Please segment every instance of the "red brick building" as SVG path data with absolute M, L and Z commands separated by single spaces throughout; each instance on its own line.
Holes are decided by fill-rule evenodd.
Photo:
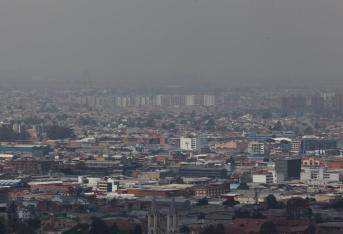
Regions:
M 165 197 L 180 196 L 185 195 L 185 191 L 183 190 L 177 189 L 171 190 L 173 189 L 168 190 L 150 189 L 132 188 L 129 188 L 131 189 L 120 190 L 117 192 L 124 194 L 131 194 L 138 197 L 151 196 L 161 197 Z
M 192 189 L 194 196 L 199 197 L 219 197 L 223 194 L 225 194 L 229 192 L 230 191 L 230 187 L 229 183 L 213 183 L 203 186 L 199 186 L 195 188 Z
M 36 193 L 46 193 L 50 194 L 65 193 L 65 194 L 70 192 L 73 188 L 72 184 L 68 183 L 58 182 L 47 182 L 43 183 L 34 183 L 30 184 L 31 192 Z
M 328 169 L 336 170 L 337 169 L 343 169 L 343 158 L 336 158 L 332 159 L 328 159 L 326 163 Z

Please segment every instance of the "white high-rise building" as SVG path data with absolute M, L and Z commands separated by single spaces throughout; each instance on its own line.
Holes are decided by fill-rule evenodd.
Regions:
M 194 95 L 187 95 L 185 99 L 186 99 L 186 106 L 191 106 L 195 105 L 195 100 Z
M 211 95 L 204 95 L 203 98 L 203 105 L 206 106 L 214 106 L 215 104 L 215 96 Z
M 162 96 L 161 95 L 157 95 L 156 97 L 155 95 L 155 100 L 154 104 L 158 106 L 160 106 L 162 103 Z
M 191 151 L 200 150 L 202 146 L 202 143 L 200 138 L 198 137 L 181 137 L 180 140 L 180 149 L 183 150 Z

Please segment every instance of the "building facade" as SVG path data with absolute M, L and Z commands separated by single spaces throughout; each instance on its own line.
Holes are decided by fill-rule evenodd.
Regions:
M 148 222 L 148 234 L 174 234 L 179 232 L 178 228 L 179 218 L 175 207 L 175 203 L 173 199 L 170 206 L 171 207 L 167 210 L 162 210 L 158 209 L 156 205 L 155 198 L 153 198 L 152 204 L 147 216 Z
M 301 159 L 294 159 L 290 158 L 288 159 L 281 159 L 276 161 L 275 164 L 275 169 L 277 177 L 277 181 L 280 182 L 297 179 L 300 179 L 301 167 Z

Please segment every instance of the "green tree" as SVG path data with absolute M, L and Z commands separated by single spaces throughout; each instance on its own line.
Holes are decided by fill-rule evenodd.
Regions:
M 281 122 L 280 121 L 276 121 L 278 122 L 272 127 L 272 130 L 276 131 L 280 131 L 283 130 L 283 126 Z
M 92 220 L 92 222 L 90 230 L 90 234 L 110 234 L 109 229 L 105 222 L 101 219 L 97 217 L 93 217 Z
M 173 123 L 169 123 L 167 126 L 168 129 L 171 130 L 175 130 L 176 128 L 176 124 L 172 122 Z
M 204 220 L 206 217 L 205 213 L 202 212 L 198 214 L 197 219 L 200 220 Z
M 208 201 L 207 197 L 205 197 L 199 200 L 198 201 L 196 205 L 199 206 L 203 206 L 208 205 Z
M 46 133 L 48 138 L 53 140 L 60 139 L 73 138 L 75 137 L 74 132 L 71 128 L 65 126 L 51 125 L 53 126 L 48 126 L 46 129 Z
M 172 179 L 171 182 L 171 183 L 180 184 L 184 184 L 184 180 L 180 177 L 179 176 L 177 177 Z
M 322 218 L 321 214 L 316 213 L 314 216 L 314 221 L 317 223 L 322 223 L 323 222 L 323 218 Z
M 312 215 L 312 211 L 309 207 L 308 202 L 307 200 L 300 197 L 295 197 L 288 200 L 286 206 L 286 211 L 289 218 L 298 218 L 305 217 L 310 218 Z
M 275 196 L 271 194 L 269 195 L 265 198 L 265 202 L 269 209 L 281 209 L 283 207 L 282 204 L 283 203 L 278 202 L 275 197 Z
M 250 189 L 248 185 L 246 184 L 248 183 L 243 183 L 245 182 L 241 183 L 240 184 L 237 188 L 239 190 L 249 190 Z
M 27 224 L 35 230 L 40 229 L 41 227 L 41 220 L 38 218 L 33 218 L 35 219 L 31 219 L 27 220 Z
M 156 124 L 154 119 L 153 118 L 149 118 L 145 123 L 143 126 L 144 127 L 154 127 Z
M 117 225 L 114 223 L 109 229 L 109 233 L 112 234 L 118 234 L 119 233 L 119 229 Z
M 278 234 L 278 232 L 274 223 L 270 221 L 268 221 L 261 225 L 260 232 L 260 234 Z
M 29 139 L 30 136 L 26 130 L 24 129 L 19 133 L 15 132 L 11 126 L 7 125 L 4 125 L 0 127 L 0 141 L 10 141 L 25 140 Z
M 83 126 L 90 125 L 96 125 L 96 121 L 94 119 L 89 116 L 82 116 L 78 118 L 78 123 Z
M 210 118 L 206 123 L 206 125 L 207 129 L 212 130 L 214 130 L 216 125 L 216 123 L 214 119 L 212 118 Z
M 225 234 L 225 229 L 223 224 L 218 224 L 215 229 L 215 233 L 218 234 Z
M 190 228 L 185 225 L 184 225 L 182 226 L 181 227 L 179 231 L 181 233 L 189 233 L 192 231 L 189 229 Z
M 135 234 L 142 234 L 142 230 L 141 225 L 137 224 L 136 223 L 134 230 L 130 233 Z
M 262 118 L 265 119 L 273 118 L 271 117 L 273 116 L 271 112 L 267 111 L 266 111 L 262 114 Z
M 115 198 L 111 199 L 110 204 L 111 207 L 115 207 L 117 204 L 117 200 L 118 199 Z
M 5 221 L 1 219 L 0 222 L 0 234 L 7 234 L 7 228 L 4 222 Z
M 227 199 L 229 200 L 225 200 L 222 204 L 226 207 L 232 207 L 238 204 L 239 204 L 241 203 L 232 199 Z
M 304 130 L 304 134 L 309 135 L 315 134 L 314 133 L 314 131 L 312 127 L 310 126 L 306 127 L 306 129 Z
M 212 234 L 216 233 L 216 227 L 214 225 L 210 225 L 206 227 L 201 233 L 202 234 Z
M 69 230 L 68 230 L 62 233 L 65 234 L 89 234 L 89 225 L 87 224 L 79 224 L 81 223 L 78 224 L 74 227 Z
M 35 234 L 35 230 L 31 227 L 25 223 L 24 223 L 21 222 L 16 224 L 14 230 L 16 234 Z

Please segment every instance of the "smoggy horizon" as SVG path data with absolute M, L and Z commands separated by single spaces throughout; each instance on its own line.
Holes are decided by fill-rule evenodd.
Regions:
M 5 0 L 0 2 L 0 82 L 18 85 L 32 82 L 50 84 L 109 86 L 132 86 L 137 87 L 175 85 L 190 87 L 207 85 L 215 87 L 228 86 L 293 86 L 334 87 L 343 85 L 343 47 L 339 45 L 343 38 L 342 14 L 343 2 L 336 0 L 292 0 L 288 1 L 276 0 L 183 0 L 120 0 L 116 1 L 106 0 L 93 1 L 81 0 L 66 1 L 38 0 Z

